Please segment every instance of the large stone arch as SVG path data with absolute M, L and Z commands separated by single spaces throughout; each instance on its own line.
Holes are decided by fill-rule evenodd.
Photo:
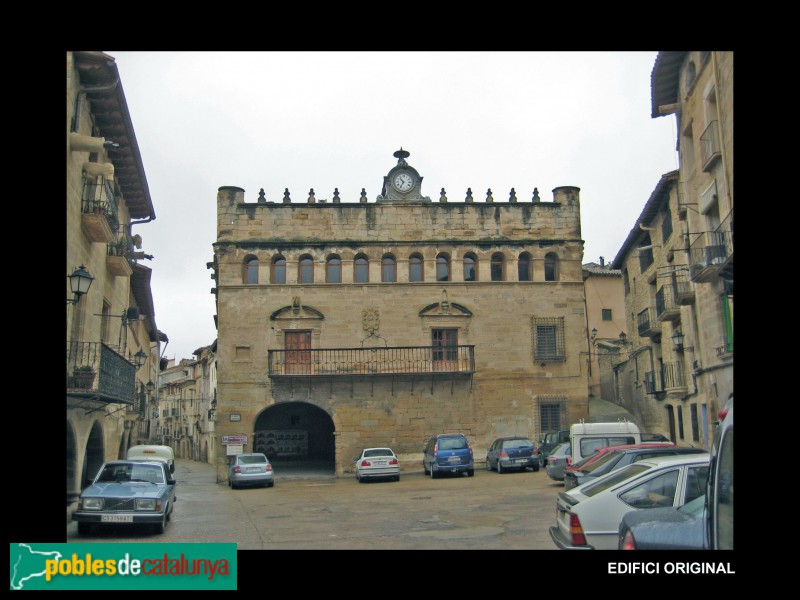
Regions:
M 71 423 L 67 419 L 66 426 L 66 457 L 67 485 L 66 489 L 67 495 L 66 501 L 68 507 L 77 500 L 81 490 L 81 485 L 78 479 L 78 446 L 75 432 Z
M 311 463 L 324 468 L 336 469 L 336 459 L 334 431 L 335 427 L 332 417 L 324 410 L 311 403 L 295 401 L 277 403 L 265 408 L 254 421 L 253 452 L 264 452 L 273 464 L 298 465 L 305 463 Z

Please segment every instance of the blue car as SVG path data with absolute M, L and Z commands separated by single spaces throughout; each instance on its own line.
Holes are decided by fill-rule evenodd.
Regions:
M 423 467 L 425 474 L 430 474 L 432 479 L 445 474 L 461 474 L 465 473 L 470 477 L 474 476 L 474 461 L 472 447 L 464 434 L 440 434 L 429 439 L 424 451 L 423 460 Z
M 92 526 L 151 524 L 156 533 L 163 533 L 171 516 L 174 507 L 176 482 L 165 463 L 154 461 L 140 461 L 119 460 L 107 462 L 103 465 L 92 482 L 80 495 L 78 509 L 72 514 L 72 520 L 77 521 L 78 533 L 82 535 L 88 534 Z

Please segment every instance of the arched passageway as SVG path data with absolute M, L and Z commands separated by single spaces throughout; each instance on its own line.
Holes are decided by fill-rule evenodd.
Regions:
M 335 445 L 333 420 L 325 411 L 314 405 L 302 402 L 285 402 L 267 408 L 257 418 L 254 425 L 253 451 L 265 453 L 274 466 L 277 473 L 292 471 L 299 472 L 310 470 L 335 473 Z
M 83 464 L 81 472 L 80 487 L 81 491 L 86 485 L 86 481 L 94 478 L 102 465 L 105 461 L 105 454 L 102 428 L 99 422 L 95 421 L 91 429 L 86 445 Z

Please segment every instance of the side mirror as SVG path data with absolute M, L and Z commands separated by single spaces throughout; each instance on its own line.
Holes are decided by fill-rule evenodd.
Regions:
M 174 463 L 171 463 L 169 469 L 170 473 L 174 473 L 175 469 L 175 467 Z
M 353 460 L 355 462 L 357 462 L 359 459 L 359 457 L 354 457 Z

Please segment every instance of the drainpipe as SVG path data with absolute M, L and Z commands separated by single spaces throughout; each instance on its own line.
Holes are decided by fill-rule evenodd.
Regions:
M 718 110 L 718 119 L 720 142 L 720 151 L 724 174 L 726 182 L 726 191 L 728 195 L 730 209 L 733 209 L 733 193 L 730 184 L 730 177 L 727 168 L 727 164 L 724 139 L 723 140 L 722 116 L 720 113 L 722 106 L 721 98 L 719 98 L 720 91 L 718 75 L 717 60 L 716 61 L 717 51 L 711 51 L 713 75 L 716 95 L 718 100 L 717 104 Z

